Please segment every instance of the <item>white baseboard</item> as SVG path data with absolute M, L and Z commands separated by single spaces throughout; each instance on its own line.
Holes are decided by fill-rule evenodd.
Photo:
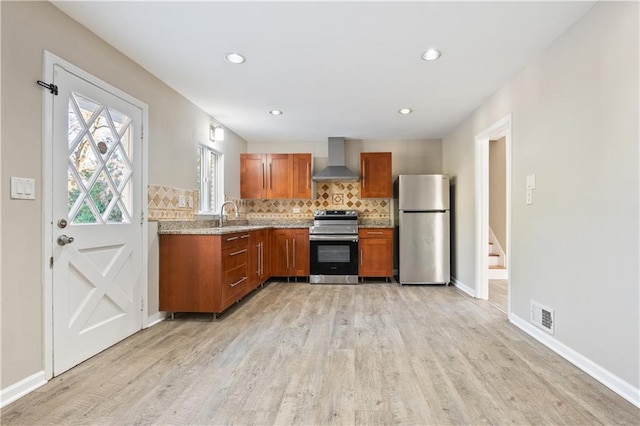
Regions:
M 44 371 L 40 371 L 4 389 L 0 389 L 0 409 L 47 383 Z
M 477 296 L 475 290 L 467 286 L 453 277 L 451 277 L 451 281 L 454 285 L 457 288 L 463 292 L 474 298 L 478 297 Z
M 573 364 L 606 386 L 614 392 L 640 409 L 640 389 L 634 387 L 622 379 L 559 341 L 550 335 L 534 326 L 511 312 L 509 319 L 513 324 Z
M 149 316 L 148 315 L 147 323 L 148 323 L 147 327 L 150 327 L 155 325 L 163 321 L 167 318 L 167 313 L 161 311 L 156 313 Z

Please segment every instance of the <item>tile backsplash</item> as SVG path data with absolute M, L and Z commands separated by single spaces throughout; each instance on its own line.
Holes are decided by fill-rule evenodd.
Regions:
M 360 182 L 318 182 L 316 186 L 316 200 L 304 199 L 276 200 L 243 200 L 228 198 L 238 203 L 241 214 L 245 213 L 248 220 L 257 219 L 311 219 L 315 210 L 320 209 L 354 209 L 359 211 L 359 216 L 363 219 L 390 219 L 390 199 L 360 199 Z M 294 209 L 299 209 L 298 213 L 294 213 Z
M 360 182 L 318 182 L 316 186 L 316 196 L 315 200 L 307 199 L 287 199 L 273 200 L 241 199 L 234 197 L 225 197 L 225 200 L 235 201 L 239 209 L 240 219 L 255 220 L 312 219 L 314 211 L 318 209 L 353 209 L 359 211 L 359 217 L 364 220 L 390 220 L 391 199 L 360 199 Z M 196 211 L 198 191 L 172 188 L 158 185 L 148 185 L 148 198 L 149 220 L 192 220 Z M 179 207 L 179 196 L 184 196 L 187 201 L 187 207 Z M 226 206 L 225 210 L 226 214 L 233 214 L 232 207 Z M 193 197 L 193 207 L 188 206 L 188 197 Z
M 185 220 L 190 220 L 194 218 L 194 213 L 197 208 L 197 191 L 167 187 L 158 185 L 148 185 L 148 220 L 174 220 L 178 219 Z M 181 196 L 184 197 L 185 207 L 179 207 Z M 189 206 L 189 197 L 191 197 L 192 203 L 192 207 Z

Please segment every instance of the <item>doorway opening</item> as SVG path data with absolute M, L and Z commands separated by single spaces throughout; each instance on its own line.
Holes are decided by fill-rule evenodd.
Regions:
M 490 300 L 490 281 L 495 279 L 492 295 L 498 298 L 506 313 L 510 313 L 510 292 L 511 282 L 510 277 L 511 243 L 510 239 L 511 197 L 511 114 L 510 114 L 475 136 L 475 190 L 476 200 L 475 213 L 476 235 L 475 255 L 476 297 L 486 300 Z M 501 229 L 491 230 L 490 223 L 491 219 L 490 176 L 491 171 L 490 150 L 492 143 L 498 145 L 503 144 L 503 160 L 500 159 L 500 154 L 496 151 L 494 160 L 498 163 L 503 162 L 504 167 L 503 178 L 499 178 L 497 185 L 502 185 L 504 189 L 503 197 L 496 197 L 499 201 L 493 200 L 494 226 Z M 500 174 L 494 167 L 494 175 Z M 503 266 L 505 269 L 499 269 L 494 266 Z M 493 192 L 500 192 L 496 188 Z

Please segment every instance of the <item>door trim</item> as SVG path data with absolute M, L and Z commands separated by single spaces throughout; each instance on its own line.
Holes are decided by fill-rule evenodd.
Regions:
M 511 212 L 512 146 L 512 115 L 510 113 L 475 136 L 475 266 L 476 297 L 487 301 L 489 291 L 488 278 L 489 208 L 489 141 L 505 137 L 506 175 L 506 205 L 507 209 L 506 216 L 507 242 L 506 257 L 507 269 L 510 273 L 507 281 L 508 291 L 508 299 L 507 314 L 511 314 L 511 257 Z
M 52 206 L 53 198 L 53 169 L 52 165 L 53 157 L 53 96 L 50 92 L 42 90 L 42 134 L 43 148 L 42 177 L 43 199 L 43 256 L 42 260 L 43 280 L 43 362 L 46 381 L 52 379 L 53 373 L 53 270 L 50 266 L 50 260 L 53 255 L 53 234 L 52 230 L 53 218 Z M 141 238 L 141 258 L 142 262 L 141 279 L 141 294 L 143 302 L 141 313 L 141 325 L 143 329 L 148 327 L 148 216 L 147 212 L 148 160 L 148 105 L 46 50 L 43 54 L 43 76 L 45 82 L 52 82 L 54 77 L 54 66 L 57 65 L 87 81 L 141 109 L 143 130 L 142 134 L 141 207 L 143 216 Z

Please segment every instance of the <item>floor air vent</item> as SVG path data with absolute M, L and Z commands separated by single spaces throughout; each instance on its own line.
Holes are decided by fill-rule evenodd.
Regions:
M 531 322 L 538 327 L 551 334 L 554 334 L 554 313 L 553 309 L 548 308 L 534 301 L 531 301 Z

